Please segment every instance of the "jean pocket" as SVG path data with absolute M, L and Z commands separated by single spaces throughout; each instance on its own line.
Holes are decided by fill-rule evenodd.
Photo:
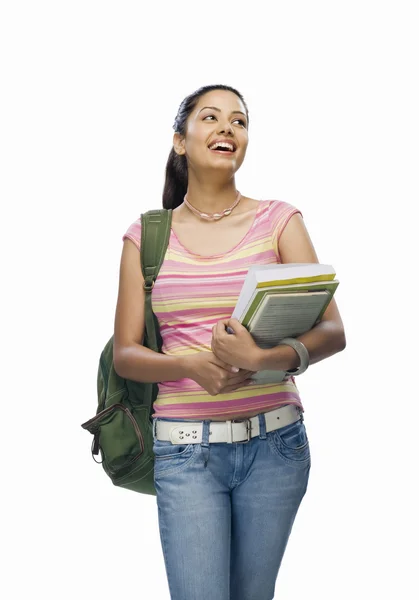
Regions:
M 181 471 L 190 461 L 196 452 L 196 449 L 199 444 L 173 444 L 169 441 L 164 441 L 155 439 L 153 445 L 153 450 L 155 461 L 155 474 L 159 475 Z
M 269 442 L 272 449 L 287 463 L 296 465 L 300 464 L 305 465 L 311 460 L 309 441 L 305 425 L 302 421 L 298 420 L 296 422 L 269 433 Z

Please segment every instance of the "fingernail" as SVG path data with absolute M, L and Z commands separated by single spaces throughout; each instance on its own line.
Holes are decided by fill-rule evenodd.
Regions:
M 239 372 L 239 368 L 235 367 L 232 367 L 232 372 L 237 373 Z

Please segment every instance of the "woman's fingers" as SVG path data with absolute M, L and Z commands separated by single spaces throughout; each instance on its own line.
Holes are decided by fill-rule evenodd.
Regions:
M 249 378 L 254 375 L 254 371 L 244 370 L 240 370 L 240 371 L 237 375 L 231 376 L 229 378 L 229 383 L 233 383 L 243 381 Z
M 253 374 L 253 372 L 249 371 L 241 371 L 237 374 L 230 374 L 228 377 L 228 385 L 235 385 L 240 383 L 250 378 Z
M 211 357 L 211 362 L 216 365 L 231 373 L 237 373 L 239 372 L 239 368 L 235 367 L 228 363 L 219 359 L 213 354 L 212 359 Z
M 228 393 L 236 390 L 246 386 L 250 384 L 252 380 L 250 379 L 246 379 L 246 380 L 239 383 L 234 384 L 230 384 L 224 387 L 219 393 Z

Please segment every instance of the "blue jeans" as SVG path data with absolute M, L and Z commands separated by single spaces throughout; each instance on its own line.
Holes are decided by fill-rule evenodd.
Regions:
M 160 535 L 171 600 L 273 600 L 276 580 L 294 520 L 307 488 L 311 463 L 309 444 L 303 419 L 266 434 L 265 416 L 259 413 L 260 435 L 245 443 L 208 443 L 210 420 L 198 421 L 204 423 L 202 444 L 173 444 L 169 441 L 158 441 L 153 433 L 155 461 L 154 476 Z M 165 421 L 182 421 L 182 419 L 158 418 Z

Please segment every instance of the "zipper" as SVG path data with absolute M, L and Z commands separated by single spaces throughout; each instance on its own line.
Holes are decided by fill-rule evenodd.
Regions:
M 122 410 L 130 420 L 132 425 L 134 429 L 141 448 L 140 452 L 135 456 L 127 463 L 122 467 L 124 468 L 134 462 L 143 454 L 144 450 L 144 442 L 142 434 L 140 429 L 135 419 L 130 410 L 120 403 L 117 403 L 113 405 L 102 411 L 97 415 L 88 421 L 86 425 L 95 423 L 95 421 L 99 421 L 103 416 L 105 416 L 116 409 Z M 99 449 L 99 429 L 94 435 L 93 445 L 93 449 L 96 450 L 97 448 L 97 452 L 92 452 L 97 454 Z

